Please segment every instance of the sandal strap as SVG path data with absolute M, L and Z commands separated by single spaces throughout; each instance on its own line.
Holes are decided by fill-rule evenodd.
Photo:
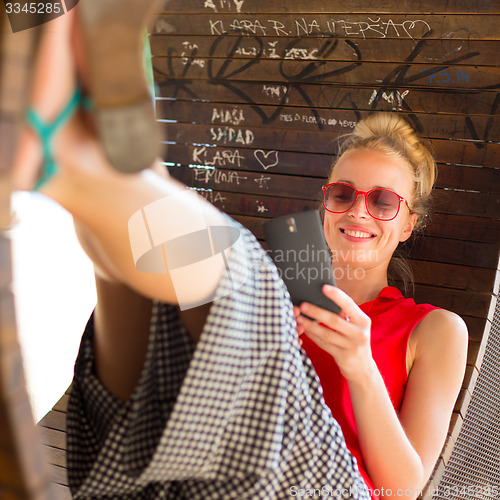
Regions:
M 48 123 L 44 122 L 33 109 L 29 108 L 26 113 L 26 120 L 39 137 L 41 143 L 43 156 L 43 162 L 41 170 L 41 175 L 33 189 L 38 191 L 57 171 L 57 165 L 53 156 L 52 149 L 52 140 L 57 132 L 73 115 L 82 100 L 81 90 L 77 88 L 68 102 L 61 112 L 52 122 Z

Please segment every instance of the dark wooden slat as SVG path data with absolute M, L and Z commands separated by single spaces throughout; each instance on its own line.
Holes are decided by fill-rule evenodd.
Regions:
M 497 91 L 448 90 L 432 88 L 418 89 L 407 89 L 402 82 L 393 81 L 385 86 L 376 85 L 365 88 L 360 86 L 348 87 L 318 83 L 262 82 L 211 80 L 192 80 L 164 79 L 158 82 L 158 97 L 192 100 L 237 103 L 241 102 L 256 105 L 271 105 L 310 106 L 312 102 L 316 107 L 325 107 L 331 109 L 374 110 L 398 110 L 413 112 L 483 115 L 493 114 L 496 107 Z
M 432 214 L 430 222 L 424 231 L 426 235 L 449 238 L 464 239 L 468 241 L 484 242 L 491 243 L 498 245 L 500 242 L 500 221 L 482 218 L 465 217 L 452 214 Z
M 273 209 L 276 217 L 303 210 L 311 210 L 318 207 L 312 203 L 302 206 L 298 203 L 304 200 L 285 200 L 278 198 L 266 198 L 249 195 L 240 195 L 236 193 L 225 193 L 217 191 L 213 192 L 202 192 L 202 194 L 217 207 L 228 212 L 236 219 L 251 230 L 259 239 L 263 239 L 262 223 L 265 219 L 261 216 L 269 216 L 271 209 L 263 213 L 258 207 Z M 496 241 L 488 242 L 498 246 L 500 238 L 499 233 L 500 224 L 496 221 L 489 221 L 485 219 L 464 218 L 462 222 L 458 216 L 446 214 L 434 214 L 433 221 L 439 217 L 439 225 L 436 230 L 433 224 L 429 225 L 424 232 L 425 237 L 445 238 L 450 243 L 453 239 L 464 240 L 468 243 L 472 243 L 474 236 L 479 243 L 488 243 L 485 239 L 481 238 L 482 233 L 478 226 L 472 228 L 472 232 L 468 232 L 472 222 L 479 220 L 482 224 L 482 231 L 486 233 L 492 222 L 496 222 Z M 442 228 L 451 228 L 451 231 L 443 233 Z M 420 260 L 424 257 L 415 256 L 415 260 Z M 466 261 L 461 263 L 465 265 L 471 264 Z M 464 235 L 459 234 L 461 229 Z M 496 266 L 492 265 L 491 270 Z
M 334 156 L 322 154 L 293 152 L 272 150 L 266 151 L 257 149 L 222 147 L 212 147 L 208 145 L 179 145 L 173 144 L 168 146 L 164 159 L 169 163 L 187 165 L 199 165 L 212 166 L 222 169 L 239 169 L 265 173 L 267 171 L 275 173 L 284 173 L 294 175 L 299 175 L 305 173 L 309 176 L 315 176 L 325 179 L 330 171 Z
M 416 302 L 421 302 L 428 301 L 434 305 L 450 310 L 457 313 L 482 318 L 486 318 L 490 310 L 491 298 L 491 294 L 484 294 L 460 291 L 456 290 L 452 291 L 424 285 L 415 285 L 415 298 Z
M 287 0 L 285 6 L 272 2 L 263 2 L 259 0 L 232 1 L 222 0 L 210 0 L 204 3 L 197 0 L 166 0 L 164 7 L 165 13 L 196 13 L 219 12 L 261 13 L 272 12 L 281 12 L 285 10 L 289 12 L 321 12 L 326 13 L 330 12 L 345 13 L 359 12 L 374 13 L 415 13 L 419 14 L 426 13 L 443 13 L 447 14 L 456 13 L 500 13 L 500 7 L 496 1 L 484 0 L 479 3 L 472 3 L 468 0 L 449 0 L 443 3 L 432 0 L 407 0 L 403 2 L 396 0 L 342 0 L 334 2 L 324 2 L 324 0 Z
M 261 172 L 268 172 L 284 174 L 316 176 L 326 180 L 331 171 L 332 164 L 336 159 L 335 155 L 279 151 L 265 151 L 256 149 L 212 147 L 207 145 L 172 145 L 168 147 L 163 160 L 173 164 L 211 166 L 221 169 L 232 169 Z M 500 192 L 500 169 L 470 167 L 457 165 L 439 164 L 436 187 L 486 192 Z
M 465 322 L 467 326 L 469 335 L 469 340 L 481 341 L 483 336 L 484 331 L 488 320 L 484 318 L 478 318 L 465 315 L 461 315 Z
M 496 245 L 500 244 L 500 221 L 468 217 L 463 217 L 452 214 L 433 214 L 431 222 L 424 228 L 423 235 L 441 238 L 464 240 L 470 242 L 476 241 L 482 243 L 492 243 Z M 286 200 L 271 197 L 267 198 L 216 191 L 200 192 L 218 208 L 236 216 L 247 217 L 251 220 L 258 220 L 260 225 L 264 217 L 272 217 L 270 209 L 272 207 L 276 216 L 298 211 L 319 208 L 316 204 L 312 203 L 302 206 L 298 203 L 288 206 L 283 204 Z
M 494 270 L 498 268 L 499 250 L 498 245 L 494 244 L 474 242 L 438 237 L 424 236 L 426 237 L 415 238 L 407 244 L 407 251 L 410 258 L 421 260 L 425 260 L 490 269 Z
M 386 50 L 389 42 L 385 39 L 359 39 L 351 40 L 334 37 L 285 37 L 254 37 L 242 36 L 238 38 L 230 37 L 212 39 L 202 36 L 152 35 L 151 40 L 151 49 L 155 57 L 162 56 L 202 59 L 213 58 L 226 58 L 229 54 L 236 59 L 251 59 L 256 57 L 281 61 L 287 59 L 351 61 L 390 62 L 406 63 L 411 58 L 412 63 L 433 64 L 445 61 L 456 60 L 455 64 L 495 65 L 495 59 L 500 49 L 500 42 L 496 40 L 466 40 L 451 38 L 436 40 L 421 40 L 405 39 L 391 40 L 390 51 Z
M 498 167 L 498 160 L 500 153 L 500 144 L 488 143 L 474 143 L 467 141 L 457 141 L 433 140 L 431 141 L 435 157 L 453 164 L 487 166 Z
M 183 101 L 158 101 L 156 110 L 157 118 L 173 120 L 180 123 L 195 123 L 208 125 L 252 128 L 266 125 L 282 129 L 314 130 L 341 133 L 345 133 L 354 127 L 359 119 L 368 116 L 368 112 L 317 108 L 316 107 L 302 108 L 283 106 L 273 106 L 261 105 L 257 107 L 247 104 L 219 104 Z M 475 116 L 473 121 L 474 129 L 470 125 L 471 117 L 465 116 L 439 114 L 441 115 L 415 114 L 407 118 L 409 122 L 418 121 L 420 129 L 425 130 L 427 136 L 434 138 L 462 140 L 474 140 L 478 130 L 484 131 L 488 140 L 500 142 L 500 117 Z M 404 117 L 407 113 L 401 113 Z
M 229 58 L 204 60 L 202 64 L 191 58 L 187 62 L 180 58 L 155 57 L 153 63 L 155 78 L 159 83 L 172 79 L 197 79 L 220 80 L 229 83 L 233 80 L 242 80 L 266 82 L 325 83 L 368 86 L 389 86 L 396 83 L 409 89 L 431 87 L 461 90 L 466 89 L 497 89 L 500 85 L 498 69 L 494 67 L 465 65 L 456 67 L 448 63 L 423 65 L 388 63 L 363 62 L 311 61 L 289 60 L 278 63 L 272 60 L 256 59 L 249 61 Z M 457 69 L 469 78 L 455 78 Z
M 264 127 L 249 129 L 241 127 L 213 127 L 204 125 L 167 123 L 165 127 L 167 135 L 170 141 L 181 144 L 203 144 L 237 148 L 242 146 L 269 151 L 277 150 L 294 151 L 312 153 L 336 154 L 339 145 L 335 140 L 339 134 L 317 131 L 276 129 L 271 133 Z M 479 143 L 475 144 L 470 141 L 452 141 L 437 139 L 432 139 L 430 143 L 437 158 L 448 163 L 470 165 L 498 166 L 498 160 L 500 153 L 500 144 L 490 143 Z
M 441 213 L 451 213 L 459 215 L 484 217 L 492 219 L 499 217 L 500 211 L 500 197 L 498 193 L 485 193 L 445 190 L 440 189 L 435 189 L 434 194 L 433 211 Z
M 448 288 L 460 289 L 466 291 L 475 291 L 485 293 L 493 293 L 495 280 L 496 270 L 434 262 L 418 260 L 408 260 L 413 270 L 415 282 L 419 284 L 426 284 Z
M 293 176 L 268 173 L 212 168 L 178 166 L 180 167 L 170 167 L 170 173 L 186 185 L 199 188 L 210 189 L 259 195 L 280 196 L 312 200 L 320 203 L 322 194 L 321 187 L 324 183 L 324 179 L 301 176 Z M 435 212 L 461 214 L 470 216 L 497 217 L 499 212 L 500 198 L 497 193 L 485 193 L 454 191 L 447 191 L 440 189 L 434 189 L 434 208 Z
M 498 193 L 500 190 L 500 169 L 471 167 L 443 164 L 438 164 L 438 177 L 436 183 L 436 187 L 445 187 L 451 189 L 464 189 L 483 192 Z
M 275 175 L 268 173 L 260 173 L 244 171 L 181 167 L 172 167 L 168 170 L 177 179 L 189 186 L 258 195 L 262 193 L 263 195 L 282 196 L 289 198 L 301 198 L 318 203 L 321 198 L 321 188 L 324 179 L 283 175 Z
M 496 14 L 484 16 L 474 16 L 449 14 L 445 15 L 397 14 L 372 15 L 368 14 L 288 14 L 280 12 L 273 14 L 256 14 L 216 13 L 173 16 L 169 13 L 158 16 L 151 29 L 152 34 L 174 33 L 178 35 L 214 35 L 237 36 L 243 32 L 257 36 L 328 36 L 335 35 L 340 37 L 359 38 L 409 38 L 417 39 L 423 37 L 438 39 L 453 33 L 465 39 L 499 39 L 498 27 L 500 16 Z

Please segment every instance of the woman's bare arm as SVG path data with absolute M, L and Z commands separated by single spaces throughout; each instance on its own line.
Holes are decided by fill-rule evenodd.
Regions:
M 367 472 L 376 488 L 384 491 L 381 498 L 417 498 L 419 489 L 424 487 L 444 442 L 454 404 L 459 391 L 465 370 L 467 346 L 467 330 L 463 321 L 456 314 L 441 310 L 432 311 L 421 321 L 412 334 L 412 344 L 416 347 L 414 360 L 399 416 L 395 411 L 380 372 L 371 354 L 370 341 L 370 320 L 348 296 L 339 289 L 324 287 L 325 294 L 339 305 L 351 320 L 308 304 L 301 304 L 300 311 L 314 318 L 317 323 L 299 316 L 299 327 L 304 328 L 310 338 L 334 357 L 348 382 L 360 446 Z M 319 322 L 326 324 L 331 328 L 322 327 Z

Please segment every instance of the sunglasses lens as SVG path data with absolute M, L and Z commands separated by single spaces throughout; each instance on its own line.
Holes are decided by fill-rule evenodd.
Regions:
M 332 212 L 344 212 L 348 210 L 354 202 L 356 195 L 355 189 L 351 186 L 343 184 L 331 184 L 325 192 L 324 203 L 326 209 Z
M 375 189 L 368 194 L 367 199 L 367 205 L 368 211 L 372 217 L 383 220 L 389 220 L 395 217 L 398 213 L 400 202 L 398 195 L 391 191 L 380 189 Z

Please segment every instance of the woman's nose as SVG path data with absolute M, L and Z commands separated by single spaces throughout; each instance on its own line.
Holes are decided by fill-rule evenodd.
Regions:
M 369 215 L 366 209 L 365 198 L 365 194 L 358 194 L 353 204 L 348 211 L 348 214 L 360 218 L 368 218 Z

